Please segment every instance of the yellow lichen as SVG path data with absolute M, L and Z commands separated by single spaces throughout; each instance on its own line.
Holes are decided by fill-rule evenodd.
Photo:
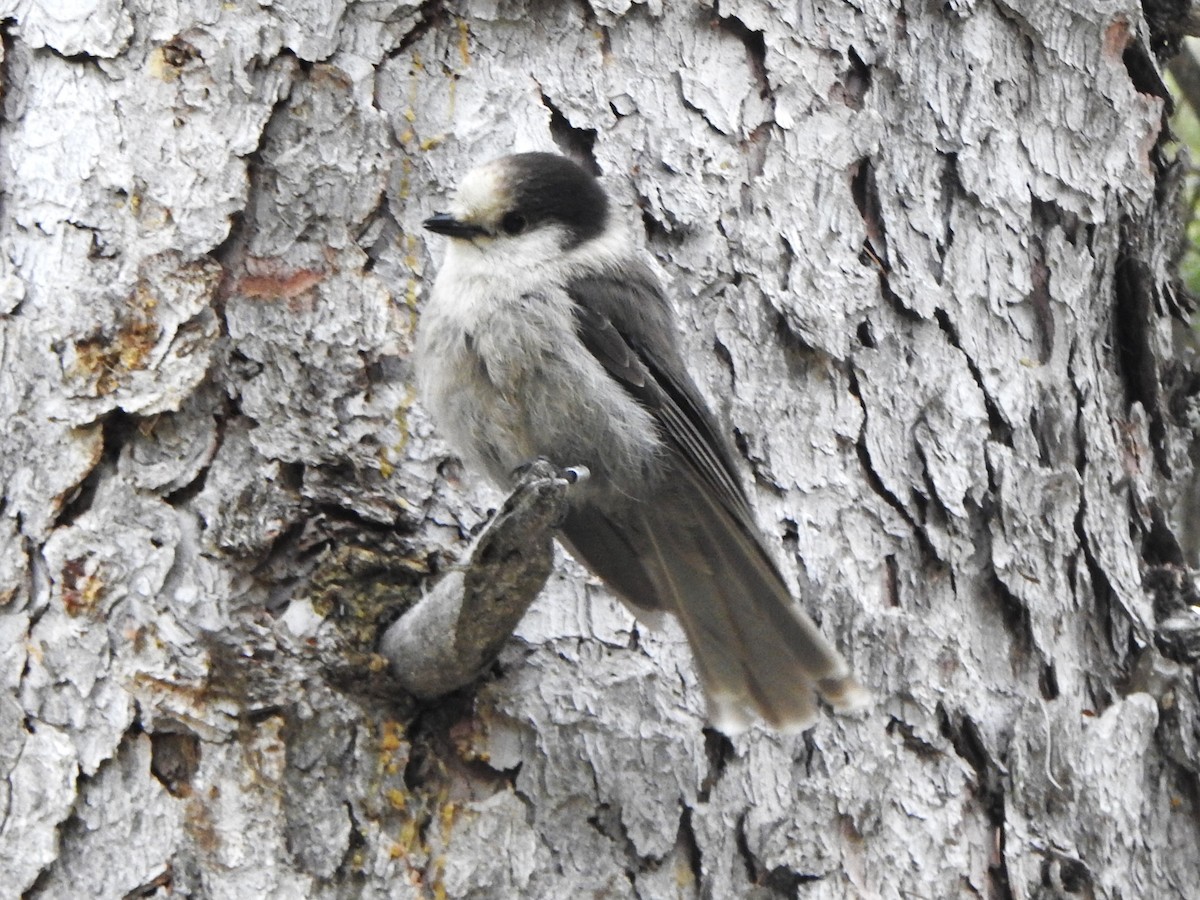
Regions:
M 442 807 L 440 816 L 441 822 L 443 840 L 449 840 L 450 834 L 459 809 L 458 804 L 452 802 L 448 802 Z
M 160 302 L 145 283 L 138 283 L 123 311 L 124 319 L 117 324 L 115 331 L 98 333 L 75 341 L 72 374 L 90 383 L 97 397 L 114 392 L 131 372 L 144 368 L 161 334 L 161 326 L 153 319 Z
M 457 18 L 457 24 L 459 35 L 458 47 L 463 65 L 470 65 L 471 61 L 469 42 L 469 26 L 465 18 Z
M 393 753 L 403 746 L 403 730 L 401 725 L 397 722 L 390 720 L 384 722 L 382 726 L 383 733 L 380 740 L 380 749 L 386 753 Z
M 444 883 L 444 873 L 446 860 L 444 856 L 439 856 L 434 860 L 433 895 L 437 900 L 446 900 L 448 895 Z
M 175 67 L 168 64 L 162 47 L 157 47 L 152 50 L 147 59 L 146 68 L 151 77 L 168 83 L 175 80 L 179 77 L 179 70 Z
M 394 473 L 395 467 L 388 458 L 388 449 L 382 446 L 378 451 L 377 456 L 379 464 L 379 471 L 382 478 L 389 479 Z
M 393 808 L 398 811 L 405 811 L 408 805 L 408 796 L 406 792 L 398 788 L 392 788 L 387 791 L 385 796 Z
M 398 844 L 404 848 L 405 855 L 415 849 L 419 849 L 419 825 L 416 820 L 410 819 L 403 824 L 398 839 Z

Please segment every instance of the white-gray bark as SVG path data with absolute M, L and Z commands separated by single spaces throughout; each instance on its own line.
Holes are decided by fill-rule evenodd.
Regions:
M 1188 480 L 1197 379 L 1171 354 L 1177 170 L 1167 154 L 1161 67 L 1187 4 L 1099 0 L 582 2 L 0 0 L 0 424 L 0 897 L 893 897 L 1191 896 L 1200 884 L 1200 737 L 1194 576 L 1176 537 L 1174 506 Z M 513 150 L 555 147 L 593 159 L 671 287 L 694 375 L 738 445 L 760 519 L 806 605 L 877 697 L 869 715 L 826 718 L 800 738 L 754 732 L 731 741 L 704 728 L 702 696 L 680 632 L 646 630 L 566 557 L 483 681 L 436 701 L 417 701 L 399 688 L 377 651 L 380 633 L 448 570 L 499 499 L 454 463 L 414 398 L 408 353 L 433 263 L 418 226 L 470 164 Z

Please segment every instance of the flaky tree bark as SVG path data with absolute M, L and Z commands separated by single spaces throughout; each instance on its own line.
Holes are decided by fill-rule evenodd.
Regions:
M 3 96 L 0 164 L 0 897 L 895 897 L 1194 896 L 1200 881 L 1195 588 L 1176 534 L 1200 379 L 1170 356 L 1177 218 L 1161 71 L 1187 3 L 1068 0 L 913 2 L 429 2 L 280 0 L 270 3 L 0 0 Z M 805 603 L 877 697 L 867 715 L 824 719 L 799 738 L 755 732 L 730 740 L 704 727 L 702 696 L 681 633 L 641 629 L 601 586 L 561 553 L 545 589 L 481 680 L 442 698 L 415 699 L 398 685 L 379 643 L 384 630 L 441 578 L 495 590 L 465 547 L 501 499 L 456 465 L 414 397 L 408 353 L 434 263 L 418 227 L 468 165 L 511 150 L 556 147 L 594 163 L 672 289 L 692 370 L 739 448 L 760 520 Z

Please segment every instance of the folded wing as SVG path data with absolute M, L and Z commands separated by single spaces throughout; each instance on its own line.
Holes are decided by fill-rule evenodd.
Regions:
M 795 601 L 765 547 L 735 473 L 731 453 L 686 371 L 673 341 L 674 333 L 666 303 L 650 271 L 640 270 L 632 278 L 599 276 L 569 284 L 580 340 L 610 374 L 656 419 L 665 445 L 664 474 L 649 497 L 594 500 L 572 509 L 562 531 L 574 554 L 630 604 L 644 610 L 665 610 L 680 618 L 709 700 L 709 718 L 725 732 L 740 732 L 758 717 L 780 730 L 802 729 L 814 720 L 817 693 L 837 707 L 859 706 L 868 697 L 839 654 Z

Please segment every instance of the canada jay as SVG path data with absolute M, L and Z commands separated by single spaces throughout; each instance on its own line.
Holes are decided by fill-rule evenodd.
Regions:
M 637 612 L 665 611 L 679 617 L 708 698 L 709 719 L 720 730 L 734 734 L 759 719 L 780 730 L 797 730 L 813 722 L 817 693 L 837 708 L 858 707 L 868 697 L 842 658 L 795 602 L 764 543 L 738 476 L 733 454 L 684 366 L 668 301 L 652 271 L 638 259 L 600 184 L 578 164 L 553 153 L 520 153 L 482 165 L 465 175 L 448 210 L 425 220 L 424 228 L 449 238 L 445 258 L 420 320 L 416 364 L 423 398 L 436 422 L 467 463 L 502 486 L 511 486 L 514 470 L 540 456 L 560 467 L 586 465 L 591 477 L 574 487 L 562 534 L 568 549 Z

